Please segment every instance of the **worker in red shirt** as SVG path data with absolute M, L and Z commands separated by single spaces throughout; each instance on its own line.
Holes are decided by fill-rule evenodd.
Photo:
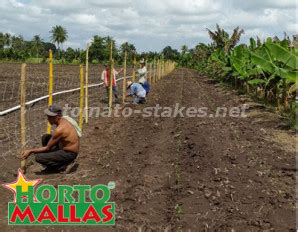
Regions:
M 107 98 L 109 97 L 109 93 L 110 75 L 110 66 L 106 64 L 104 65 L 105 69 L 102 73 L 101 78 L 103 80 L 105 88 L 106 88 Z M 122 72 L 123 69 L 121 69 L 118 73 L 114 68 L 113 70 L 112 88 L 112 89 L 114 96 L 117 102 L 118 100 L 118 92 L 116 80 L 116 75 L 117 75 Z

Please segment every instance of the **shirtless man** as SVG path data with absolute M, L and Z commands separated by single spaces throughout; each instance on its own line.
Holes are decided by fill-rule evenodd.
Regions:
M 62 110 L 59 106 L 53 105 L 44 111 L 48 118 L 49 124 L 57 126 L 52 135 L 46 134 L 42 136 L 42 147 L 30 149 L 23 151 L 21 155 L 21 159 L 27 159 L 31 154 L 35 154 L 35 160 L 46 167 L 44 171 L 64 171 L 69 164 L 73 162 L 76 158 L 78 154 L 79 150 L 79 138 L 81 135 L 80 129 L 74 120 L 66 116 L 62 116 Z

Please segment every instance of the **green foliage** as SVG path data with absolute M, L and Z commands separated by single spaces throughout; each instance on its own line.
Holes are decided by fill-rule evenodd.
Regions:
M 289 37 L 285 35 L 284 39 L 280 41 L 277 37 L 269 38 L 263 42 L 257 37 L 257 40 L 251 38 L 248 45 L 242 44 L 236 46 L 243 31 L 236 27 L 231 38 L 228 33 L 217 25 L 214 32 L 208 29 L 208 34 L 212 40 L 211 44 L 207 45 L 200 43 L 193 50 L 189 50 L 180 55 L 180 65 L 196 69 L 205 74 L 222 82 L 226 82 L 234 86 L 242 91 L 250 91 L 247 93 L 255 95 L 275 104 L 279 102 L 284 105 L 284 111 L 290 111 L 289 115 L 293 115 L 296 107 L 288 108 L 295 103 L 295 93 L 298 83 L 298 57 L 297 50 L 289 46 L 294 43 L 290 41 Z M 187 58 L 184 54 L 190 54 Z
M 60 49 L 60 45 L 64 43 L 67 39 L 68 38 L 68 34 L 66 29 L 59 25 L 57 25 L 51 28 L 53 29 L 50 31 L 51 35 L 51 42 L 56 43 L 57 43 L 58 50 Z
M 27 41 L 21 36 L 13 36 L 8 33 L 4 33 L 0 32 L 0 61 L 10 62 L 8 61 L 17 62 L 44 63 L 48 62 L 49 50 L 52 50 L 54 59 L 54 63 L 67 63 L 71 64 L 78 63 L 85 63 L 86 59 L 86 50 L 68 47 L 66 50 L 62 48 L 62 44 L 68 40 L 68 33 L 65 27 L 57 25 L 52 27 L 51 31 L 49 31 L 51 42 L 44 41 L 39 35 L 35 35 L 31 40 Z M 112 44 L 113 49 L 112 50 L 113 58 L 116 64 L 122 65 L 124 60 L 124 54 L 127 50 L 127 65 L 132 65 L 134 58 L 138 61 L 143 58 L 149 62 L 151 62 L 155 59 L 164 57 L 164 59 L 169 59 L 179 61 L 180 57 L 180 53 L 175 49 L 173 49 L 169 46 L 165 48 L 160 52 L 143 52 L 138 55 L 135 45 L 130 43 L 126 42 L 117 47 L 116 42 L 112 37 L 108 36 L 104 37 L 98 35 L 94 35 L 89 47 L 89 62 L 96 64 L 108 62 L 110 58 L 110 45 Z M 191 56 L 186 46 L 184 49 L 184 63 L 188 65 L 188 61 Z
M 162 51 L 162 53 L 165 59 L 176 61 L 178 61 L 179 57 L 179 53 L 177 49 L 174 49 L 170 46 L 166 46 Z
M 207 29 L 209 35 L 212 40 L 216 48 L 218 48 L 222 50 L 226 53 L 227 53 L 236 46 L 236 45 L 239 41 L 241 36 L 244 32 L 244 31 L 242 28 L 240 31 L 239 27 L 236 27 L 233 31 L 233 33 L 231 37 L 230 37 L 228 33 L 217 24 L 216 25 L 216 31 L 213 32 L 209 29 Z
M 120 45 L 120 49 L 119 53 L 120 59 L 119 61 L 122 63 L 123 63 L 125 51 L 127 52 L 127 63 L 130 64 L 131 64 L 134 58 L 134 56 L 137 52 L 135 47 L 134 45 L 127 42 L 124 43 Z

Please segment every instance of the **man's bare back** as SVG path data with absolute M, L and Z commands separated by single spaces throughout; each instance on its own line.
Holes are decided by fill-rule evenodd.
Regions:
M 77 133 L 75 129 L 72 124 L 65 119 L 63 118 L 61 118 L 61 120 L 58 126 L 55 130 L 53 135 L 54 137 L 58 136 L 60 138 L 59 140 L 59 144 L 63 147 L 61 147 L 63 150 L 72 152 L 77 153 L 79 152 L 79 138 Z

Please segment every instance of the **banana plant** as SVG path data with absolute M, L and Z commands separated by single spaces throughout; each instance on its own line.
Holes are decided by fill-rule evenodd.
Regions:
M 298 74 L 297 69 L 298 65 L 298 61 L 297 57 L 294 52 L 290 51 L 290 50 L 285 48 L 281 45 L 277 43 L 273 43 L 272 41 L 268 40 L 258 51 L 252 52 L 251 50 L 251 59 L 253 63 L 265 71 L 271 74 L 275 73 L 279 77 L 283 78 L 290 83 L 297 83 Z
M 269 77 L 266 86 L 273 85 L 276 89 L 276 99 L 278 99 L 281 91 L 282 93 L 282 100 L 286 106 L 288 105 L 287 100 L 288 90 L 292 85 L 297 83 L 298 79 L 298 74 L 297 69 L 298 65 L 296 53 L 287 47 L 288 46 L 286 41 L 277 42 L 273 42 L 269 38 L 262 46 L 261 48 L 253 52 L 251 50 L 251 60 L 254 64 L 262 69 L 266 73 L 270 74 L 270 79 Z

